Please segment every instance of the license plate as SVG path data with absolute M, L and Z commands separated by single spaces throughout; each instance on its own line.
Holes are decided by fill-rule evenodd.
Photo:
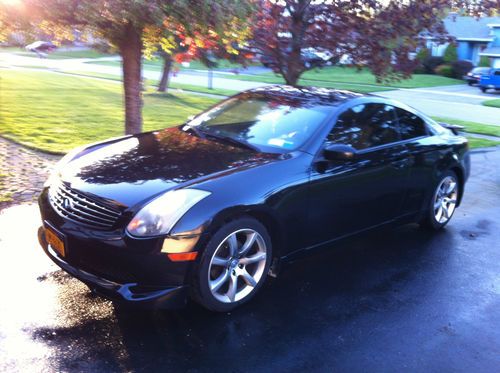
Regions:
M 63 257 L 65 257 L 66 252 L 65 247 L 64 241 L 60 238 L 58 234 L 57 234 L 49 228 L 46 228 L 45 234 L 47 242 L 57 253 Z

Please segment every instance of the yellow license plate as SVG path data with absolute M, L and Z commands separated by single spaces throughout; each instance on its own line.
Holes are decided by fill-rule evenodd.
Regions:
M 58 253 L 63 257 L 65 256 L 65 245 L 63 240 L 54 232 L 49 228 L 47 228 L 45 232 L 46 239 L 48 244 Z

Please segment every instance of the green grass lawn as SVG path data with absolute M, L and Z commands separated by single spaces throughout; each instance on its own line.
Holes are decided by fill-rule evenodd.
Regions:
M 176 82 L 170 82 L 169 88 L 173 89 L 182 90 L 190 92 L 195 92 L 211 94 L 216 95 L 226 96 L 230 96 L 235 94 L 240 91 L 219 88 L 209 89 L 205 87 L 187 84 Z M 94 77 L 98 78 L 111 80 L 116 81 L 122 81 L 122 77 L 112 74 L 102 73 L 86 71 L 60 71 L 63 73 L 71 75 L 77 75 L 81 76 Z M 158 86 L 158 81 L 146 79 L 146 84 L 152 86 Z
M 369 70 L 365 69 L 359 70 L 355 68 L 335 66 L 312 70 L 303 74 L 299 83 L 303 85 L 308 85 L 324 87 L 332 87 L 337 88 L 345 86 L 349 89 L 367 92 L 376 91 L 380 91 L 392 88 L 415 88 L 463 84 L 463 81 L 444 77 L 436 75 L 420 74 L 413 75 L 412 79 L 402 80 L 398 82 L 377 83 L 375 77 Z M 269 83 L 284 83 L 283 78 L 272 73 L 264 73 L 255 75 L 242 75 L 228 76 L 228 78 L 233 79 L 268 82 Z M 348 88 L 349 87 L 360 87 L 356 89 Z
M 0 134 L 25 145 L 48 152 L 63 153 L 74 147 L 123 134 L 123 119 L 122 86 L 114 82 L 40 71 L 21 71 L 2 69 L 0 73 Z M 151 89 L 144 93 L 144 130 L 158 129 L 182 123 L 188 116 L 201 111 L 219 100 L 212 98 L 181 93 L 169 94 L 160 94 Z M 440 118 L 435 119 L 463 125 L 471 132 L 493 135 L 499 135 L 500 127 Z M 479 147 L 497 145 L 497 141 L 470 138 L 471 147 Z
M 92 49 L 88 50 L 57 50 L 48 54 L 47 57 L 49 59 L 61 59 L 84 58 L 94 58 L 107 57 L 111 55 L 105 54 Z M 17 55 L 38 58 L 38 57 L 35 53 L 28 51 L 24 48 L 14 47 L 0 47 L 0 53 L 13 53 Z
M 500 137 L 500 126 L 490 125 L 466 121 L 459 120 L 448 118 L 437 117 L 433 117 L 433 119 L 439 122 L 444 122 L 446 123 L 459 125 L 465 127 L 465 132 L 480 134 L 495 136 Z
M 500 137 L 500 126 L 489 125 L 478 123 L 447 118 L 433 117 L 433 119 L 439 122 L 442 122 L 464 126 L 464 132 L 472 134 L 480 134 Z M 490 139 L 486 139 L 474 137 L 466 134 L 466 136 L 468 139 L 470 148 L 474 149 L 476 148 L 480 148 L 496 146 L 500 145 L 500 141 Z
M 482 104 L 485 106 L 500 108 L 500 99 L 494 99 L 492 100 L 488 100 L 483 102 Z
M 144 68 L 154 71 L 161 71 L 163 67 L 163 61 L 160 59 L 144 59 L 143 62 Z M 182 70 L 188 69 L 195 70 L 209 70 L 204 64 L 197 60 L 192 60 L 194 61 L 189 62 L 189 66 L 185 67 L 181 64 L 175 63 L 174 66 Z M 242 65 L 225 60 L 219 60 L 219 63 L 217 69 L 242 69 Z M 87 62 L 89 63 L 116 67 L 121 65 L 121 61 L 97 61 L 93 62 Z
M 375 77 L 369 70 L 365 69 L 359 70 L 355 68 L 334 66 L 336 67 L 326 67 L 322 69 L 314 69 L 303 74 L 299 83 L 302 85 L 354 90 L 361 92 L 366 92 L 381 91 L 396 88 L 416 88 L 463 84 L 462 80 L 453 79 L 436 75 L 422 74 L 416 74 L 411 79 L 403 80 L 397 82 L 377 83 Z M 264 82 L 272 84 L 284 84 L 283 78 L 273 73 L 266 73 L 251 75 L 245 74 L 245 70 L 242 69 L 238 75 L 220 75 L 224 78 L 239 80 Z M 148 70 L 157 71 L 161 71 L 161 61 L 150 61 L 146 60 L 143 67 Z M 120 61 L 96 61 L 91 63 L 113 66 L 120 66 Z M 201 68 L 200 63 L 196 61 L 192 61 L 190 68 Z
M 45 72 L 0 70 L 0 124 L 0 135 L 4 136 L 25 145 L 48 152 L 63 153 L 74 147 L 123 134 L 124 115 L 123 110 L 122 87 L 118 84 L 106 81 Z M 182 123 L 189 116 L 201 111 L 217 102 L 217 99 L 187 94 L 160 94 L 149 89 L 144 95 L 144 130 L 158 129 Z
M 468 140 L 469 143 L 469 147 L 472 149 L 491 147 L 500 145 L 500 141 L 496 141 L 494 140 L 477 138 L 469 136 L 466 136 Z

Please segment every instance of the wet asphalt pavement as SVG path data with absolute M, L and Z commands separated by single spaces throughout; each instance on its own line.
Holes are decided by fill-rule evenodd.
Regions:
M 473 154 L 473 174 L 467 186 L 464 200 L 446 231 L 431 234 L 409 225 L 395 229 L 376 232 L 342 242 L 331 248 L 286 266 L 278 279 L 270 278 L 260 294 L 248 305 L 229 314 L 213 314 L 192 303 L 180 311 L 141 311 L 115 307 L 112 303 L 92 296 L 84 285 L 61 272 L 44 255 L 36 242 L 36 232 L 39 222 L 36 206 L 25 205 L 4 210 L 0 217 L 0 371 L 46 372 L 183 371 L 433 371 L 494 372 L 500 369 L 500 149 Z

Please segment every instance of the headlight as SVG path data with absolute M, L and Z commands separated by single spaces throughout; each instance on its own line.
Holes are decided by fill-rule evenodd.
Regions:
M 164 194 L 150 202 L 139 211 L 128 225 L 126 230 L 133 236 L 145 237 L 163 235 L 168 234 L 173 227 L 177 222 L 190 208 L 203 199 L 210 195 L 210 192 L 194 189 L 178 189 L 180 190 L 171 191 Z

